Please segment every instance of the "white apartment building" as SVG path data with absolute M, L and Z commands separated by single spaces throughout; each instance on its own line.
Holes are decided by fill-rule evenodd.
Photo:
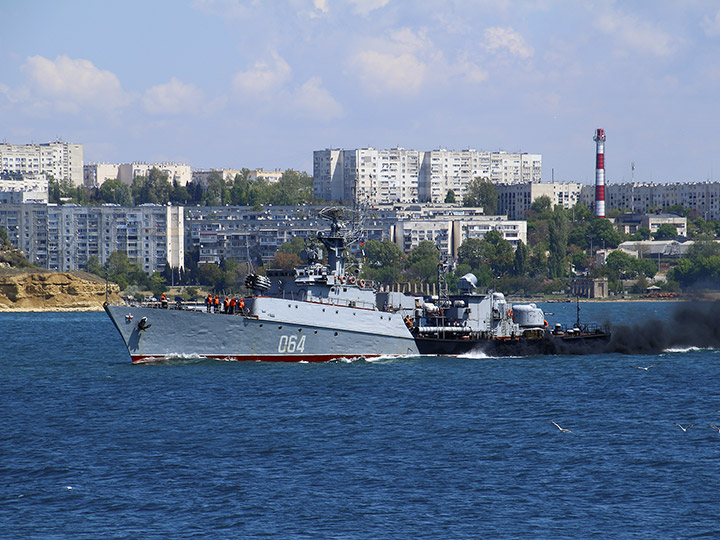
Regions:
M 694 215 L 709 220 L 720 220 L 720 182 L 700 182 L 659 184 L 634 182 L 636 183 L 605 184 L 606 211 L 613 210 L 625 210 L 644 213 L 673 206 L 680 205 L 693 211 Z M 581 202 L 593 209 L 595 201 L 595 185 L 586 186 L 581 191 Z
M 178 163 L 158 163 L 150 164 L 142 162 L 134 162 L 132 163 L 120 164 L 118 167 L 118 179 L 122 184 L 132 185 L 133 180 L 139 176 L 147 177 L 151 169 L 155 168 L 168 175 L 168 179 L 171 184 L 175 182 L 183 186 L 187 185 L 192 179 L 191 166 Z
M 527 221 L 511 221 L 499 216 L 465 216 L 463 217 L 440 217 L 418 220 L 400 220 L 391 227 L 391 239 L 406 253 L 415 248 L 421 241 L 429 241 L 436 245 L 442 253 L 457 258 L 459 248 L 466 239 L 482 239 L 488 231 L 495 230 L 516 249 L 519 241 L 527 242 Z
M 6 143 L 0 143 L 0 171 L 14 172 L 26 174 L 45 174 L 50 175 L 58 181 L 69 179 L 75 187 L 83 184 L 83 145 L 57 141 L 49 143 L 17 145 Z
M 523 219 L 533 202 L 544 195 L 550 198 L 552 206 L 559 205 L 565 208 L 572 208 L 581 198 L 581 191 L 585 185 L 578 183 L 569 182 L 567 183 L 532 183 L 510 184 L 501 183 L 496 185 L 496 189 L 498 196 L 498 202 L 497 213 L 506 215 L 511 219 Z
M 352 150 L 330 149 L 314 151 L 314 195 L 327 200 L 368 202 L 372 204 L 399 202 L 404 203 L 422 202 L 443 203 L 449 190 L 454 190 L 457 202 L 461 202 L 468 184 L 475 177 L 487 178 L 496 183 L 540 182 L 541 178 L 542 160 L 539 154 L 514 154 L 503 152 L 481 152 L 474 150 L 450 151 L 443 149 L 428 151 L 409 150 L 401 148 L 386 150 L 365 148 Z
M 209 170 L 196 170 L 191 172 L 191 180 L 195 183 L 207 187 L 211 175 L 219 173 L 225 182 L 232 182 L 237 174 L 242 175 L 244 171 L 233 169 L 211 169 Z
M 83 169 L 84 183 L 85 187 L 92 188 L 100 187 L 106 181 L 112 179 L 118 179 L 120 164 L 102 163 L 92 163 L 84 165 Z
M 249 179 L 254 181 L 260 178 L 264 179 L 267 183 L 272 184 L 277 183 L 282 177 L 283 173 L 280 169 L 276 169 L 271 171 L 260 169 L 250 170 L 248 177 Z
M 0 204 L 13 203 L 28 203 L 32 202 L 41 203 L 47 203 L 49 199 L 48 184 L 48 179 L 44 173 L 20 173 L 0 172 Z
M 142 205 L 138 207 L 125 207 L 109 204 L 98 207 L 85 207 L 72 204 L 58 206 L 53 204 L 2 204 L 0 208 L 0 226 L 6 230 L 12 244 L 22 250 L 31 262 L 56 271 L 86 270 L 88 260 L 95 255 L 103 265 L 113 251 L 123 251 L 132 259 L 136 260 L 147 274 L 163 270 L 168 262 L 175 268 L 184 268 L 184 216 L 183 207 L 152 205 Z

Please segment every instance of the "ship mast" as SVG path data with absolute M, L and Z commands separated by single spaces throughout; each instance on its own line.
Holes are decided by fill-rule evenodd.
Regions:
M 331 222 L 330 227 L 330 232 L 322 231 L 318 233 L 318 238 L 328 251 L 328 265 L 330 272 L 338 276 L 343 275 L 345 270 L 344 265 L 344 253 L 345 248 L 358 241 L 362 234 L 362 230 L 356 216 L 353 216 L 352 226 L 348 231 L 346 224 L 340 219 L 343 217 L 344 209 L 340 207 L 325 207 L 319 213 L 320 217 Z

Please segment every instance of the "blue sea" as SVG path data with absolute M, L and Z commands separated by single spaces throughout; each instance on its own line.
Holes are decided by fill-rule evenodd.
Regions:
M 594 354 L 583 356 L 496 358 L 482 356 L 389 358 L 310 364 L 239 363 L 188 359 L 133 366 L 116 330 L 104 313 L 1 313 L 0 330 L 3 340 L 0 374 L 0 539 L 256 539 L 419 539 L 614 538 L 660 539 L 720 537 L 720 434 L 708 424 L 720 425 L 720 349 L 689 347 L 670 349 L 657 354 Z M 583 304 L 582 318 L 616 325 L 668 318 L 676 303 Z M 575 304 L 544 304 L 550 323 L 575 321 Z

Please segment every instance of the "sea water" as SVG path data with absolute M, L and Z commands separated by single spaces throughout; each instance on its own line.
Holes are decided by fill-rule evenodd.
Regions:
M 2 342 L 0 370 L 0 539 L 231 538 L 336 539 L 687 538 L 720 536 L 720 433 L 709 425 L 720 425 L 720 350 L 688 347 L 649 355 L 620 354 L 503 358 L 472 354 L 465 357 L 409 357 L 314 364 L 235 363 L 187 358 L 147 365 L 133 365 L 115 329 L 104 313 L 5 313 L 0 315 Z M 673 303 L 590 303 L 583 306 L 583 319 L 621 324 L 669 316 Z M 550 323 L 575 321 L 574 304 L 544 304 Z

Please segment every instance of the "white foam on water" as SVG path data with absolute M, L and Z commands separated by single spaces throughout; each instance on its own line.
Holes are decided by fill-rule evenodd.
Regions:
M 714 350 L 710 348 L 703 348 L 695 346 L 689 346 L 691 347 L 677 348 L 669 348 L 662 351 L 664 353 L 684 353 L 696 351 L 707 350 Z

